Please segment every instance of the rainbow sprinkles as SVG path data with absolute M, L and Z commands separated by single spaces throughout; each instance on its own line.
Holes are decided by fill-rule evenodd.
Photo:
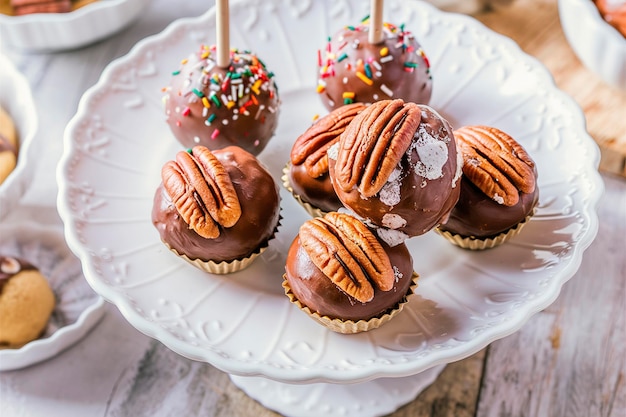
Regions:
M 231 144 L 252 148 L 263 147 L 273 132 L 276 124 L 277 112 L 280 103 L 273 73 L 268 71 L 264 63 L 253 52 L 230 49 L 230 66 L 223 68 L 218 66 L 215 59 L 216 46 L 202 45 L 199 50 L 188 58 L 181 61 L 178 69 L 172 72 L 171 85 L 163 90 L 167 93 L 164 97 L 167 120 L 176 137 L 187 146 L 201 144 L 213 149 L 224 146 L 209 143 L 222 139 Z
M 377 44 L 371 44 L 368 39 L 369 26 L 369 17 L 365 17 L 358 26 L 345 26 L 332 37 L 328 38 L 325 48 L 317 51 L 318 80 L 316 89 L 329 109 L 358 101 L 369 103 L 384 99 L 399 98 L 427 105 L 430 98 L 432 86 L 432 78 L 429 61 L 424 50 L 410 31 L 405 30 L 404 25 L 397 26 L 389 23 L 383 23 L 383 41 Z

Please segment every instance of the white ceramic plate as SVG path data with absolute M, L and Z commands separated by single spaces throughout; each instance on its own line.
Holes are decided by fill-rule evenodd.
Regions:
M 417 294 L 398 317 L 375 331 L 354 335 L 339 335 L 326 330 L 289 303 L 281 287 L 286 251 L 307 214 L 283 189 L 283 225 L 267 251 L 247 270 L 228 276 L 208 276 L 167 251 L 151 223 L 152 196 L 160 180 L 160 166 L 181 149 L 166 125 L 161 103 L 161 91 L 182 59 L 202 42 L 214 43 L 215 14 L 213 10 L 198 18 L 175 22 L 162 33 L 144 40 L 105 70 L 99 82 L 85 94 L 65 133 L 65 152 L 58 170 L 60 189 L 58 207 L 66 226 L 66 240 L 82 260 L 88 282 L 104 297 L 114 303 L 132 325 L 186 357 L 207 362 L 235 375 L 263 375 L 282 382 L 358 382 L 384 376 L 405 376 L 473 354 L 491 342 L 517 330 L 530 316 L 549 305 L 558 296 L 561 286 L 576 272 L 584 252 L 598 231 L 595 207 L 603 187 L 596 169 L 600 155 L 596 145 L 586 132 L 581 109 L 555 86 L 548 72 L 534 59 L 522 53 L 513 42 L 490 31 L 470 17 L 443 13 L 423 2 L 387 1 L 386 20 L 406 24 L 421 41 L 433 65 L 434 87 L 433 105 L 456 126 L 479 123 L 494 125 L 514 135 L 537 161 L 541 194 L 539 211 L 517 238 L 498 248 L 480 253 L 458 249 L 433 232 L 409 241 L 416 269 L 421 276 Z M 366 1 L 309 1 L 296 4 L 275 0 L 261 3 L 242 1 L 231 3 L 231 44 L 256 51 L 276 75 L 283 102 L 277 134 L 260 156 L 278 182 L 294 139 L 310 125 L 313 115 L 323 110 L 315 91 L 316 51 L 336 28 L 359 20 L 367 13 Z
M 603 19 L 592 0 L 559 0 L 558 4 L 560 20 L 566 37 L 572 49 L 587 68 L 599 76 L 608 84 L 626 91 L 626 38 Z
M 151 0 L 100 0 L 68 13 L 42 13 L 17 16 L 8 16 L 0 13 L 0 38 L 9 45 L 16 48 L 32 51 L 56 51 L 77 48 L 93 43 L 117 32 L 125 27 L 138 17 Z
M 33 163 L 35 147 L 31 146 L 38 127 L 38 118 L 29 83 L 6 56 L 0 53 L 0 103 L 5 110 L 12 118 L 18 133 L 19 151 L 16 167 L 0 186 L 0 219 L 6 217 L 15 207 L 28 188 L 32 180 L 35 170 Z
M 0 224 L 0 254 L 24 259 L 35 265 L 47 279 L 55 295 L 56 304 L 43 336 L 17 349 L 0 349 L 0 371 L 16 370 L 53 357 L 78 341 L 97 323 L 104 313 L 104 300 L 87 285 L 82 272 L 80 260 L 70 251 L 65 242 L 62 230 L 58 227 L 39 225 L 34 223 Z

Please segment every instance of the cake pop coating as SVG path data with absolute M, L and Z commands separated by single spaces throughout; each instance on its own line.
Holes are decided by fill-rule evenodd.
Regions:
M 158 186 L 153 200 L 152 221 L 159 233 L 162 241 L 178 252 L 184 254 L 191 259 L 220 262 L 248 257 L 266 243 L 273 236 L 280 217 L 280 197 L 278 188 L 271 175 L 253 155 L 238 147 L 233 146 L 212 152 L 229 176 L 241 209 L 241 214 L 235 224 L 228 227 L 219 224 L 219 236 L 207 239 L 196 232 L 187 222 L 174 203 L 163 182 Z
M 325 50 L 318 52 L 318 65 L 319 69 L 317 91 L 322 99 L 323 104 L 330 110 L 349 103 L 356 102 L 372 103 L 379 100 L 400 98 L 408 102 L 428 104 L 432 94 L 432 78 L 428 59 L 423 49 L 411 32 L 404 30 L 404 26 L 396 26 L 385 22 L 383 28 L 383 42 L 376 44 L 371 44 L 368 39 L 369 23 L 366 18 L 360 25 L 346 27 L 337 32 L 327 43 Z
M 413 262 L 411 255 L 406 245 L 402 244 L 391 247 L 384 242 L 376 240 L 375 235 L 364 226 L 351 229 L 350 240 L 334 227 L 327 227 L 330 232 L 328 239 L 322 239 L 312 248 L 307 248 L 307 235 L 303 234 L 305 227 L 316 223 L 320 225 L 325 224 L 324 220 L 330 216 L 337 218 L 340 225 L 350 224 L 350 220 L 356 224 L 361 223 L 350 215 L 339 213 L 331 213 L 323 219 L 310 220 L 304 223 L 289 249 L 286 262 L 286 278 L 296 298 L 305 306 L 323 316 L 345 320 L 366 320 L 379 315 L 396 306 L 405 296 L 412 282 Z M 366 301 L 359 301 L 354 294 L 350 294 L 350 281 L 347 288 L 342 289 L 338 277 L 345 268 L 349 269 L 349 265 L 355 268 L 352 272 L 357 275 L 360 271 L 371 280 L 371 284 L 361 285 L 358 290 L 370 285 L 372 292 Z M 344 252 L 342 245 L 350 247 L 352 241 L 357 242 L 360 249 L 350 253 L 338 269 L 332 267 L 334 261 L 342 258 L 339 254 Z M 372 266 L 383 268 L 378 274 L 367 274 L 368 267 L 364 265 L 372 261 L 370 249 L 380 257 Z M 382 289 L 375 281 L 383 275 L 390 275 L 390 287 Z M 331 247 L 331 241 L 339 246 Z M 331 276 L 326 274 L 332 270 Z M 353 274 L 349 280 L 355 279 Z
M 198 52 L 181 61 L 180 68 L 172 73 L 172 78 L 164 99 L 167 122 L 178 141 L 187 149 L 200 144 L 212 150 L 220 149 L 232 145 L 242 147 L 254 155 L 258 155 L 265 147 L 277 128 L 280 102 L 273 74 L 257 56 L 248 51 L 230 50 L 231 64 L 224 69 L 217 65 L 215 59 L 215 47 L 201 46 Z
M 395 234 L 394 240 L 398 242 L 398 232 L 408 238 L 424 234 L 439 224 L 444 222 L 458 199 L 462 162 L 458 153 L 452 129 L 448 122 L 430 107 L 413 103 L 405 103 L 401 100 L 384 100 L 373 104 L 359 114 L 342 135 L 335 148 L 328 151 L 331 178 L 337 195 L 344 205 L 366 221 L 381 228 L 377 233 L 381 236 L 381 230 L 387 240 Z

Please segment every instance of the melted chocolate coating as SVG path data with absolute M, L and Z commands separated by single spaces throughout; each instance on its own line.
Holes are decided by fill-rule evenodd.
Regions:
M 202 145 L 212 150 L 220 149 L 232 145 L 240 146 L 254 155 L 258 155 L 265 147 L 277 128 L 280 102 L 277 89 L 271 74 L 267 72 L 263 64 L 252 54 L 231 52 L 231 66 L 227 68 L 218 67 L 210 54 L 206 57 L 207 50 L 202 49 L 199 53 L 193 54 L 182 67 L 180 71 L 172 77 L 165 105 L 168 125 L 179 142 L 186 148 L 191 148 L 196 145 Z
M 400 231 L 410 237 L 418 236 L 427 232 L 446 220 L 450 212 L 458 200 L 460 189 L 461 164 L 457 157 L 456 141 L 449 123 L 428 106 L 420 106 L 422 110 L 422 120 L 411 145 L 406 151 L 399 165 L 400 176 L 388 182 L 378 194 L 365 199 L 355 187 L 347 192 L 336 186 L 335 191 L 344 205 L 365 219 L 378 226 Z M 441 172 L 435 175 L 423 172 L 423 167 L 430 167 Z M 425 138 L 433 138 L 437 140 L 418 148 L 413 145 L 425 143 Z M 330 172 L 332 177 L 336 160 L 329 158 Z M 437 158 L 434 162 L 430 161 L 434 154 Z
M 366 320 L 380 315 L 396 306 L 406 294 L 412 282 L 413 267 L 412 258 L 406 245 L 402 244 L 392 247 L 381 242 L 382 247 L 388 255 L 392 265 L 399 273 L 393 288 L 389 291 L 381 291 L 375 287 L 373 300 L 366 303 L 362 303 L 349 296 L 338 287 L 312 262 L 305 249 L 301 246 L 299 237 L 296 237 L 289 250 L 286 263 L 286 276 L 293 293 L 300 302 L 321 315 L 347 320 Z
M 526 218 L 537 204 L 538 200 L 538 187 L 531 193 L 520 193 L 519 202 L 513 206 L 507 206 L 496 202 L 485 194 L 464 176 L 461 182 L 461 190 L 458 202 L 450 214 L 448 221 L 440 226 L 441 230 L 466 237 L 491 238 L 514 227 Z
M 2 293 L 4 286 L 11 278 L 23 271 L 28 270 L 34 270 L 36 269 L 32 264 L 25 260 L 13 257 L 5 256 L 0 255 L 0 293 Z
M 325 174 L 317 178 L 312 178 L 307 172 L 304 166 L 291 164 L 289 172 L 289 180 L 294 191 L 298 195 L 305 201 L 312 205 L 326 212 L 336 211 L 343 206 L 336 194 L 332 185 L 329 174 Z
M 320 94 L 323 103 L 329 111 L 344 104 L 344 93 L 354 93 L 353 102 L 372 103 L 383 99 L 400 98 L 405 101 L 428 105 L 432 92 L 432 79 L 430 72 L 429 63 L 423 50 L 413 35 L 390 24 L 383 30 L 384 40 L 378 44 L 372 44 L 368 42 L 369 24 L 362 24 L 353 29 L 345 28 L 334 35 L 330 43 L 330 55 L 327 51 L 327 59 L 321 61 L 322 67 L 318 76 L 318 84 L 324 86 Z M 369 81 L 364 81 L 362 77 L 357 75 L 357 71 L 366 76 Z M 384 47 L 388 51 L 385 57 L 381 51 Z
M 212 152 L 223 165 L 231 179 L 241 206 L 242 214 L 238 222 L 230 228 L 220 228 L 220 236 L 214 239 L 206 239 L 198 235 L 182 218 L 161 184 L 156 190 L 152 213 L 152 221 L 159 232 L 161 239 L 178 252 L 194 259 L 218 262 L 246 258 L 262 246 L 273 236 L 280 217 L 280 202 L 279 189 L 268 171 L 262 167 L 255 157 L 241 148 L 233 146 Z

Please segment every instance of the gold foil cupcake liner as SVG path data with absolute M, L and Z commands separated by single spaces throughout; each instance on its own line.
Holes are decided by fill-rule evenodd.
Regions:
M 406 294 L 403 298 L 397 305 L 380 315 L 367 320 L 358 320 L 358 321 L 338 319 L 320 315 L 319 313 L 313 311 L 299 301 L 293 293 L 285 275 L 283 275 L 283 281 L 282 285 L 289 300 L 310 317 L 332 331 L 344 334 L 353 334 L 367 331 L 375 329 L 385 324 L 400 313 L 408 301 L 410 296 L 414 294 L 419 275 L 413 271 L 412 282 Z
M 467 237 L 445 231 L 437 227 L 435 231 L 453 244 L 464 249 L 475 250 L 484 250 L 496 247 L 504 243 L 519 234 L 528 221 L 534 214 L 535 209 L 522 221 L 512 228 L 492 238 L 485 238 Z
M 163 242 L 168 249 L 175 254 L 194 266 L 206 272 L 214 274 L 224 275 L 240 271 L 250 266 L 258 256 L 262 254 L 268 247 L 270 242 L 275 236 L 281 224 L 282 219 L 282 215 L 280 215 L 276 226 L 273 233 L 265 242 L 265 244 L 256 249 L 252 254 L 247 257 L 230 261 L 214 262 L 216 261 L 206 261 L 199 259 L 192 259 L 182 253 L 171 247 L 167 242 Z
M 289 191 L 297 202 L 305 209 L 308 214 L 314 218 L 323 217 L 327 212 L 310 204 L 302 199 L 301 196 L 296 193 L 295 192 L 290 182 L 289 177 L 289 172 L 291 163 L 289 161 L 282 170 L 283 175 L 281 177 L 282 182 L 284 187 Z

